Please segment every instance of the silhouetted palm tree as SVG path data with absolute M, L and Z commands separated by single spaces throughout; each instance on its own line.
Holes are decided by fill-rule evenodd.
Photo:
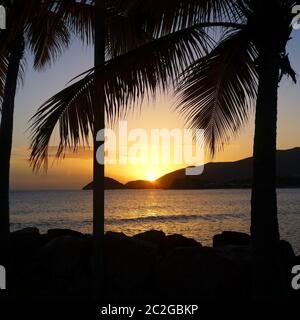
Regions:
M 206 57 L 198 61 L 190 67 L 188 75 L 184 78 L 180 89 L 182 93 L 179 110 L 185 114 L 188 121 L 194 127 L 205 128 L 205 137 L 213 155 L 217 144 L 222 145 L 228 141 L 228 136 L 236 135 L 251 113 L 254 99 L 256 98 L 256 113 L 253 158 L 253 177 L 251 219 L 251 230 L 253 257 L 254 293 L 257 298 L 268 298 L 285 297 L 287 288 L 283 278 L 279 244 L 280 238 L 277 213 L 276 184 L 276 135 L 278 86 L 283 74 L 287 74 L 296 82 L 295 73 L 291 67 L 286 51 L 286 46 L 291 34 L 292 8 L 297 2 L 289 0 L 276 0 L 271 3 L 255 0 L 233 1 L 238 13 L 238 19 L 242 24 L 241 29 L 228 33 L 214 50 Z
M 66 148 L 70 146 L 76 147 L 80 142 L 86 142 L 90 131 L 93 132 L 94 159 L 93 164 L 94 179 L 93 190 L 93 231 L 95 243 L 94 282 L 97 297 L 100 290 L 101 276 L 103 268 L 104 204 L 104 165 L 99 164 L 96 159 L 96 153 L 102 142 L 96 140 L 96 133 L 104 128 L 105 118 L 109 121 L 124 113 L 130 108 L 129 104 L 148 92 L 154 91 L 158 73 L 163 87 L 167 88 L 167 79 L 171 72 L 175 76 L 175 71 L 166 63 L 167 69 L 160 69 L 161 60 L 169 57 L 178 58 L 178 63 L 182 63 L 181 71 L 196 57 L 203 55 L 204 47 L 206 50 L 208 36 L 203 32 L 196 29 L 186 32 L 185 28 L 192 24 L 195 14 L 192 9 L 185 6 L 182 1 L 175 1 L 176 5 L 170 11 L 171 15 L 167 20 L 163 21 L 162 17 L 169 11 L 160 4 L 155 6 L 148 4 L 148 10 L 141 10 L 142 2 L 129 0 L 109 0 L 105 2 L 98 0 L 94 3 L 97 7 L 95 25 L 95 70 L 105 70 L 106 77 L 99 77 L 94 81 L 94 73 L 88 71 L 85 76 L 76 86 L 72 86 L 63 91 L 63 99 L 55 96 L 41 108 L 34 122 L 35 133 L 33 139 L 31 160 L 35 170 L 39 169 L 43 163 L 47 166 L 48 146 L 55 126 L 60 122 L 60 143 L 57 153 L 58 157 L 63 155 Z M 153 52 L 153 40 L 158 37 L 164 37 L 163 42 L 167 41 L 168 34 L 175 25 L 182 31 L 176 37 L 176 42 L 170 47 L 166 44 L 164 53 L 156 57 L 157 61 L 153 67 L 152 74 L 148 74 L 149 83 L 144 85 L 143 77 L 145 76 L 142 64 L 145 57 L 138 55 L 139 61 L 135 61 L 136 55 L 129 52 L 149 42 Z M 177 12 L 184 9 L 187 13 L 190 9 L 190 15 L 180 21 Z M 116 82 L 116 72 L 121 68 L 125 72 Z M 139 70 L 140 74 L 131 73 L 131 69 L 136 66 Z M 54 107 L 47 117 L 46 113 L 50 105 Z M 147 47 L 142 47 L 143 52 L 148 55 Z M 136 91 L 135 86 L 139 81 L 141 86 Z M 77 91 L 83 80 L 86 84 Z
M 93 283 L 94 287 L 93 294 L 94 298 L 98 300 L 102 298 L 104 290 L 104 236 L 104 174 L 104 164 L 98 163 L 97 160 L 97 151 L 103 142 L 97 141 L 95 133 L 93 136 L 93 230 L 94 240 Z M 106 36 L 105 15 L 106 8 L 105 1 L 95 0 L 95 34 L 94 57 L 94 67 L 103 68 L 105 63 Z M 93 122 L 94 126 L 94 132 L 97 132 L 105 127 L 105 101 L 104 84 L 100 81 L 97 86 L 95 85 L 94 91 L 92 97 L 93 110 L 94 118 Z
M 83 39 L 87 40 L 91 39 L 92 15 L 91 7 L 85 6 L 83 2 L 79 3 L 74 0 L 70 1 L 62 2 L 47 0 L 35 1 L 37 0 L 28 1 L 14 0 L 11 5 L 11 1 L 1 1 L 0 4 L 5 4 L 7 11 L 7 29 L 0 31 L 0 89 L 1 115 L 0 138 L 0 173 L 1 177 L 0 184 L 0 244 L 2 248 L 7 248 L 9 236 L 9 185 L 10 163 L 13 129 L 13 122 L 15 98 L 18 80 L 20 74 L 22 70 L 22 64 L 25 59 L 24 52 L 27 47 L 34 56 L 34 65 L 35 69 L 42 69 L 52 64 L 62 51 L 69 46 L 72 34 L 77 34 Z
M 282 282 L 279 243 L 279 234 L 276 197 L 276 141 L 277 95 L 278 85 L 282 75 L 287 73 L 295 82 L 295 74 L 290 65 L 285 49 L 291 33 L 292 7 L 299 1 L 285 0 L 274 0 L 272 4 L 257 0 L 152 1 L 124 0 L 125 14 L 138 11 L 137 22 L 145 21 L 142 26 L 146 34 L 151 34 L 152 40 L 122 55 L 113 56 L 103 67 L 97 67 L 89 71 L 78 81 L 54 96 L 41 107 L 35 117 L 31 159 L 37 169 L 47 158 L 48 144 L 56 123 L 64 124 L 58 156 L 62 154 L 64 148 L 74 141 L 76 146 L 80 140 L 79 131 L 87 138 L 87 130 L 83 132 L 77 123 L 81 123 L 83 128 L 94 125 L 86 115 L 94 113 L 89 100 L 93 89 L 94 82 L 104 81 L 105 95 L 105 108 L 108 119 L 126 113 L 141 96 L 155 94 L 156 88 L 165 89 L 171 84 L 179 85 L 176 80 L 180 78 L 179 87 L 180 96 L 178 110 L 185 115 L 188 122 L 193 127 L 205 129 L 205 138 L 212 155 L 235 135 L 246 122 L 256 98 L 256 108 L 251 223 L 251 230 L 253 254 L 254 294 L 258 298 L 284 297 L 285 286 Z M 217 41 L 208 54 L 204 56 L 205 50 L 212 45 L 210 28 L 220 28 L 224 31 L 221 40 Z

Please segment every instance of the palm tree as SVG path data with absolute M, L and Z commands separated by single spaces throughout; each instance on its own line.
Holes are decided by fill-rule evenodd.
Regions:
M 272 2 L 272 11 L 265 2 L 257 0 L 158 1 L 156 2 L 123 0 L 126 14 L 138 13 L 144 31 L 151 36 L 150 40 L 132 50 L 116 55 L 106 62 L 104 67 L 97 67 L 90 70 L 79 80 L 60 92 L 45 103 L 34 117 L 31 160 L 37 169 L 46 161 L 50 137 L 57 123 L 64 124 L 58 156 L 62 155 L 62 150 L 73 141 L 79 143 L 78 126 L 72 127 L 74 115 L 86 129 L 89 120 L 86 115 L 93 113 L 89 102 L 94 82 L 104 81 L 106 115 L 110 119 L 127 112 L 142 95 L 154 95 L 157 87 L 163 90 L 174 84 L 180 95 L 178 111 L 184 114 L 190 126 L 205 129 L 205 139 L 212 155 L 238 133 L 239 129 L 246 123 L 256 101 L 256 109 L 251 220 L 251 229 L 253 256 L 254 297 L 259 298 L 270 298 L 285 296 L 285 285 L 283 284 L 279 250 L 279 234 L 276 198 L 276 138 L 277 96 L 278 84 L 283 74 L 290 75 L 295 82 L 295 73 L 292 69 L 286 51 L 286 45 L 291 34 L 292 7 L 299 1 L 285 0 L 276 0 Z M 211 29 L 221 28 L 224 36 L 214 44 L 209 36 Z
M 97 163 L 97 151 L 103 142 L 97 141 L 95 132 L 99 131 L 105 127 L 105 114 L 104 116 L 105 105 L 104 86 L 102 82 L 99 82 L 94 88 L 92 99 L 94 117 L 93 162 L 93 225 L 94 245 L 93 278 L 94 290 L 93 294 L 95 299 L 102 299 L 104 288 L 104 260 L 103 262 L 104 254 L 103 250 L 104 248 L 104 185 L 104 164 Z M 94 67 L 103 68 L 105 63 L 106 33 L 105 28 L 105 11 L 106 7 L 104 1 L 96 0 L 95 5 L 95 35 L 94 58 Z
M 182 93 L 179 111 L 184 113 L 192 126 L 206 128 L 206 139 L 213 153 L 218 143 L 222 145 L 228 141 L 228 134 L 236 135 L 240 127 L 245 123 L 252 108 L 251 102 L 256 98 L 256 106 L 255 133 L 253 155 L 253 179 L 251 207 L 251 230 L 253 258 L 254 293 L 257 298 L 275 298 L 287 296 L 280 259 L 280 238 L 277 213 L 276 186 L 276 144 L 277 100 L 278 88 L 282 75 L 286 74 L 296 82 L 295 73 L 291 67 L 286 51 L 286 46 L 291 34 L 292 8 L 298 1 L 272 1 L 272 11 L 267 2 L 252 0 L 254 1 L 236 1 L 236 7 L 239 13 L 239 20 L 243 21 L 244 26 L 241 30 L 227 34 L 221 43 L 206 57 L 198 61 L 190 67 L 190 74 L 184 79 L 181 87 Z
M 19 76 L 22 71 L 22 64 L 25 59 L 24 54 L 26 47 L 30 50 L 34 57 L 34 67 L 37 69 L 42 69 L 51 64 L 63 50 L 69 46 L 72 33 L 76 33 L 83 39 L 89 40 L 89 35 L 91 28 L 92 13 L 91 8 L 83 7 L 83 3 L 79 4 L 75 1 L 68 1 L 68 3 L 46 0 L 48 1 L 23 1 L 15 0 L 10 6 L 10 1 L 1 1 L 0 4 L 6 5 L 8 26 L 6 30 L 1 30 L 0 37 L 1 41 L 0 48 L 0 95 L 1 103 L 0 150 L 1 154 L 0 161 L 0 170 L 1 174 L 0 189 L 0 243 L 3 250 L 8 248 L 9 230 L 9 182 L 11 150 L 12 146 L 13 122 L 15 98 Z M 7 255 L 5 259 L 7 262 Z
M 62 92 L 64 99 L 60 100 L 59 95 L 54 97 L 40 109 L 33 125 L 36 129 L 32 146 L 32 153 L 31 160 L 35 170 L 40 169 L 43 164 L 47 167 L 48 148 L 51 136 L 56 125 L 59 122 L 61 140 L 57 153 L 58 158 L 63 155 L 65 149 L 71 145 L 75 148 L 81 142 L 87 142 L 90 129 L 93 133 L 94 158 L 93 163 L 94 180 L 93 193 L 93 231 L 95 243 L 94 260 L 94 275 L 95 297 L 99 297 L 103 285 L 104 225 L 104 165 L 99 164 L 96 159 L 96 154 L 101 142 L 96 139 L 97 132 L 105 127 L 105 118 L 109 121 L 126 112 L 129 108 L 129 103 L 148 91 L 155 90 L 156 75 L 159 70 L 161 74 L 162 86 L 166 88 L 168 74 L 174 72 L 170 67 L 165 70 L 158 68 L 158 61 L 176 54 L 183 67 L 187 66 L 190 59 L 203 53 L 208 35 L 195 29 L 187 33 L 184 28 L 191 24 L 191 20 L 195 15 L 191 7 L 190 12 L 190 21 L 177 21 L 177 15 L 173 15 L 173 22 L 161 23 L 165 10 L 160 4 L 160 13 L 151 7 L 150 12 L 143 10 L 143 19 L 136 19 L 141 13 L 139 1 L 126 0 L 122 1 L 117 0 L 101 1 L 96 0 L 95 39 L 95 65 L 94 70 L 105 70 L 106 77 L 97 77 L 94 82 L 93 72 L 88 71 L 78 85 L 84 81 L 85 85 L 77 92 L 76 86 L 71 86 Z M 177 36 L 177 41 L 171 48 L 166 45 L 164 55 L 155 56 L 157 60 L 151 75 L 149 72 L 149 83 L 144 85 L 143 81 L 140 82 L 140 88 L 135 92 L 135 85 L 143 76 L 142 58 L 137 65 L 140 74 L 134 75 L 128 67 L 129 63 L 135 64 L 136 54 L 129 54 L 134 48 L 141 47 L 144 53 L 148 54 L 148 47 L 142 44 L 150 43 L 150 50 L 153 45 L 153 41 L 159 34 L 159 29 L 161 34 L 166 37 L 169 31 L 177 23 L 182 30 Z M 121 68 L 125 73 L 116 83 L 115 71 Z M 54 107 L 49 118 L 45 116 L 50 105 Z M 177 12 L 180 5 L 183 1 L 177 1 Z M 109 60 L 105 61 L 105 53 Z M 200 41 L 201 45 L 196 44 Z

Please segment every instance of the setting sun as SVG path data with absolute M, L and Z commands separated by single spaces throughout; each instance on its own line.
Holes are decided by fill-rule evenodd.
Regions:
M 150 173 L 148 173 L 147 180 L 153 182 L 156 180 L 156 176 L 155 178 L 154 174 Z

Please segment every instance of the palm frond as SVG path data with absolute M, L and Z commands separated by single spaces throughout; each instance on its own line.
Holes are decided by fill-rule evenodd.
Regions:
M 107 41 L 111 58 L 127 52 L 146 42 L 192 26 L 204 22 L 241 22 L 240 18 L 241 14 L 237 6 L 237 0 L 135 0 L 108 0 L 107 16 L 108 18 L 106 22 L 107 28 Z
M 1 111 L 1 105 L 3 101 L 4 92 L 5 86 L 6 77 L 8 64 L 8 60 L 7 55 L 3 54 L 0 54 L 0 113 Z M 22 86 L 24 82 L 25 73 L 26 61 L 23 59 L 20 64 L 20 66 L 18 76 L 18 87 Z
M 188 125 L 191 127 L 204 130 L 204 135 L 205 141 L 212 155 L 233 137 L 247 120 L 252 106 L 251 101 L 255 100 L 257 87 L 257 75 L 255 64 L 256 52 L 250 42 L 246 30 L 242 30 L 230 34 L 207 56 L 194 63 L 187 71 L 187 75 L 185 75 L 178 90 L 179 98 L 178 104 L 176 108 L 184 117 Z
M 118 3 L 118 7 L 123 7 L 125 12 L 129 14 L 136 15 L 138 19 L 144 26 L 145 30 L 157 37 L 165 35 L 180 29 L 186 28 L 200 22 L 229 21 L 236 19 L 236 0 L 164 0 L 114 0 Z
M 297 75 L 294 69 L 292 68 L 288 54 L 285 54 L 281 56 L 280 63 L 281 74 L 280 75 L 280 79 L 284 76 L 282 75 L 286 75 L 286 76 L 291 78 L 296 85 L 297 81 Z
M 22 33 L 25 27 L 31 19 L 32 17 L 36 16 L 40 9 L 43 0 L 30 0 L 26 1 L 20 0 L 16 0 L 12 1 L 7 1 L 6 9 L 7 19 L 7 27 L 5 31 L 6 33 L 5 42 L 2 43 L 7 49 L 13 41 L 17 38 L 20 33 Z
M 104 69 L 92 69 L 85 73 L 83 78 L 63 90 L 46 102 L 32 119 L 31 155 L 30 159 L 34 169 L 38 170 L 43 164 L 47 166 L 48 147 L 52 133 L 58 123 L 60 141 L 57 156 L 63 156 L 65 148 L 72 146 L 76 148 L 80 141 L 85 142 L 88 138 L 88 129 L 93 130 L 93 114 L 92 101 L 93 91 L 98 83 L 104 83 L 106 100 L 105 105 L 106 116 L 108 121 L 112 121 L 118 117 L 124 115 L 135 106 L 137 101 L 154 96 L 157 89 L 166 90 L 185 68 L 198 58 L 207 54 L 211 40 L 204 30 L 198 27 L 193 27 L 182 30 L 146 44 L 124 55 L 115 58 L 107 62 Z
M 171 33 L 190 27 L 201 22 L 226 21 L 228 22 L 232 20 L 234 4 L 237 0 L 188 0 L 150 0 L 107 0 L 106 25 L 108 52 L 110 57 L 114 57 L 134 49 L 138 46 Z
M 41 19 L 41 16 L 36 16 L 32 18 L 26 29 L 26 34 L 28 41 L 28 45 L 34 56 L 34 67 L 37 69 L 42 69 L 49 65 L 51 66 L 57 58 L 70 44 L 70 33 L 64 22 L 56 17 L 54 13 L 48 11 Z
M 61 0 L 59 1 L 55 1 L 50 9 L 54 12 L 56 17 L 62 21 L 63 21 L 66 27 L 69 31 L 73 32 L 76 36 L 80 38 L 82 42 L 88 45 L 93 43 L 94 21 L 94 0 Z M 50 5 L 52 0 L 47 0 L 50 1 Z M 49 9 L 49 3 L 48 6 Z
M 138 17 L 134 14 L 129 11 L 125 12 L 120 12 L 120 8 L 114 8 L 110 7 L 112 8 L 107 8 L 105 26 L 106 24 L 106 56 L 111 59 L 115 57 L 126 53 L 150 41 L 154 40 L 154 36 L 145 30 L 143 25 L 140 21 L 140 17 Z

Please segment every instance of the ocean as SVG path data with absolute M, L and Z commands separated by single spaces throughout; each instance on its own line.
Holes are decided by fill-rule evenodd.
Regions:
M 106 230 L 116 231 L 131 235 L 151 229 L 161 230 L 168 234 L 178 233 L 195 239 L 206 245 L 211 245 L 213 235 L 226 230 L 234 231 L 249 232 L 250 226 L 250 190 L 107 190 L 105 194 L 105 206 Z M 51 228 L 69 228 L 90 234 L 92 230 L 92 191 L 12 191 L 11 196 L 11 231 L 27 227 L 38 227 L 42 233 Z M 278 194 L 278 203 L 281 237 L 293 245 L 296 254 L 300 254 L 300 189 L 279 189 Z

